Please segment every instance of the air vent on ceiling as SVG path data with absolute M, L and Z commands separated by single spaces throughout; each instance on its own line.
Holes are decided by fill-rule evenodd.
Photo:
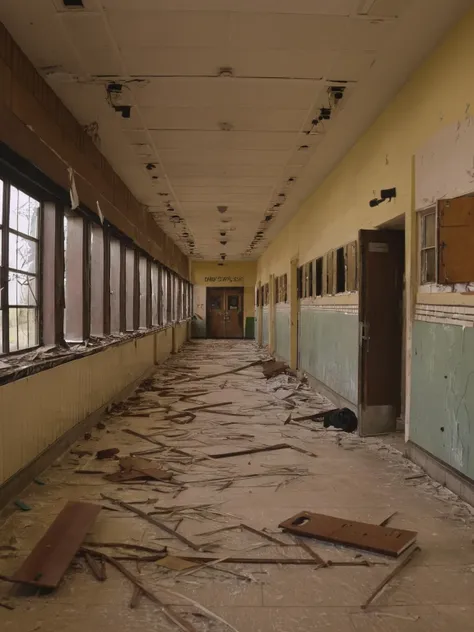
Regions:
M 63 0 L 63 4 L 67 7 L 84 8 L 83 1 L 81 0 Z

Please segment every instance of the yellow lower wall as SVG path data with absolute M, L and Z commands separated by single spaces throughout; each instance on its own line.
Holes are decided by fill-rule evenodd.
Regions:
M 173 327 L 121 344 L 111 346 L 100 352 L 35 374 L 0 387 L 0 485 L 31 462 L 65 433 L 110 401 L 126 387 L 147 374 L 156 364 L 165 360 L 172 351 L 175 336 L 177 351 L 187 339 L 187 323 L 181 323 Z

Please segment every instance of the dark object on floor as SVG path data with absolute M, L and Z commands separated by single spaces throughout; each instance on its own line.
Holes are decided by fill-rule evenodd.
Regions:
M 412 549 L 402 561 L 388 574 L 386 578 L 381 581 L 366 601 L 361 607 L 363 609 L 367 609 L 368 607 L 380 592 L 394 577 L 396 575 L 422 550 L 417 546 Z
M 264 376 L 268 379 L 275 377 L 282 373 L 286 372 L 289 368 L 287 364 L 283 362 L 273 360 L 269 360 L 262 363 L 262 367 Z
M 18 499 L 14 501 L 14 503 L 17 507 L 23 511 L 30 511 L 31 509 L 31 507 L 19 499 Z
M 78 502 L 68 502 L 17 572 L 12 577 L 13 582 L 28 584 L 43 588 L 53 589 L 57 587 L 85 538 L 101 509 L 100 505 Z
M 358 419 L 354 412 L 347 408 L 341 408 L 328 411 L 311 417 L 312 421 L 322 421 L 325 428 L 332 427 L 342 430 L 347 433 L 351 433 L 358 429 Z
M 99 450 L 96 454 L 96 458 L 100 460 L 113 458 L 113 457 L 117 455 L 120 451 L 118 448 L 111 448 L 107 449 Z
M 417 532 L 392 528 L 344 519 L 304 511 L 279 524 L 279 527 L 296 535 L 310 537 L 347 546 L 352 546 L 362 549 L 397 557 L 416 541 Z

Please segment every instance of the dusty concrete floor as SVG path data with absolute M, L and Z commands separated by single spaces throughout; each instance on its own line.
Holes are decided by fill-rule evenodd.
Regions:
M 118 446 L 122 453 L 161 448 L 122 431 L 128 427 L 193 455 L 192 459 L 164 448 L 149 457 L 174 470 L 174 478 L 184 488 L 158 483 L 113 484 L 104 480 L 102 474 L 78 473 L 78 469 L 117 471 L 117 461 L 98 461 L 91 456 L 79 457 L 69 452 L 41 476 L 44 486 L 33 484 L 22 497 L 32 511 L 5 512 L 0 523 L 0 574 L 12 574 L 68 499 L 102 502 L 101 493 L 124 500 L 148 512 L 161 512 L 155 516 L 199 544 L 214 543 L 217 556 L 308 557 L 291 536 L 279 533 L 278 523 L 303 509 L 377 523 L 397 511 L 390 525 L 417 530 L 422 553 L 381 593 L 367 612 L 359 607 L 396 562 L 390 559 L 310 540 L 311 547 L 326 560 L 353 561 L 372 560 L 376 565 L 325 568 L 239 564 L 224 564 L 185 575 L 150 562 L 124 561 L 129 569 L 198 631 L 287 632 L 330 630 L 336 632 L 432 632 L 451 629 L 461 632 L 474 629 L 474 546 L 472 542 L 472 511 L 456 497 L 426 478 L 405 479 L 420 472 L 391 446 L 376 440 L 365 441 L 334 431 L 325 431 L 309 421 L 307 427 L 283 423 L 292 408 L 282 400 L 298 383 L 284 375 L 266 382 L 259 367 L 217 378 L 179 384 L 183 372 L 195 376 L 218 372 L 253 361 L 261 353 L 249 342 L 196 342 L 158 369 L 153 383 L 158 386 L 169 385 L 182 395 L 193 390 L 208 391 L 194 400 L 178 401 L 176 396 L 163 397 L 156 392 L 142 392 L 132 407 L 171 405 L 173 412 L 201 403 L 234 402 L 220 407 L 221 412 L 196 412 L 197 418 L 187 425 L 165 420 L 166 412 L 161 409 L 147 417 L 111 416 L 105 420 L 106 429 L 98 429 L 72 449 L 93 450 Z M 107 582 L 97 583 L 81 558 L 76 559 L 57 591 L 48 595 L 9 595 L 9 584 L 0 584 L 0 601 L 8 598 L 16 610 L 0 609 L 0 630 L 7 632 L 43 632 L 171 631 L 180 629 L 164 618 L 157 606 L 143 597 L 137 610 L 128 607 L 134 588 L 119 572 L 109 566 Z M 97 543 L 126 542 L 154 547 L 167 546 L 170 553 L 196 554 L 182 543 L 141 518 L 108 502 L 101 512 L 87 541 Z M 317 453 L 317 458 L 290 449 L 248 456 L 199 460 L 203 455 L 283 442 Z M 294 415 L 304 415 L 317 409 L 332 408 L 328 401 L 303 387 L 294 398 Z M 197 534 L 240 523 L 267 530 L 291 546 L 279 547 L 247 531 L 236 530 L 207 535 Z M 226 621 L 229 625 L 203 617 L 198 608 L 179 597 L 188 596 Z M 101 549 L 111 555 L 146 555 L 141 551 Z M 225 569 L 247 577 L 231 576 Z

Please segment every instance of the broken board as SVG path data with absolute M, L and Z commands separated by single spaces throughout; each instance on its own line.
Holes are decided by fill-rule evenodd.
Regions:
M 395 557 L 400 555 L 415 542 L 417 533 L 413 531 L 403 530 L 366 523 L 342 519 L 321 514 L 317 514 L 304 511 L 281 523 L 279 527 L 296 535 L 309 537 L 341 545 L 350 546 Z
M 18 570 L 11 579 L 14 582 L 27 584 L 42 588 L 53 589 L 57 587 L 81 545 L 101 509 L 101 505 L 79 502 L 68 502 L 56 518 L 47 531 Z

